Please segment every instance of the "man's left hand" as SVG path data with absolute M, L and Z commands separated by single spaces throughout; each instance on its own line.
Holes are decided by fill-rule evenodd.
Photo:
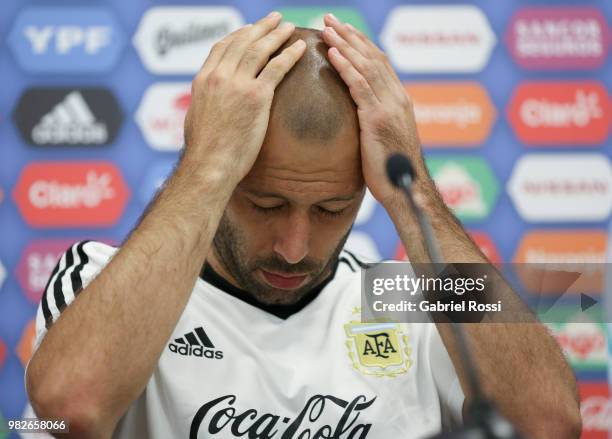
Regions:
M 358 118 L 360 126 L 360 133 L 362 168 L 365 181 L 372 195 L 383 205 L 393 199 L 395 192 L 386 175 L 386 160 L 393 153 L 402 152 L 411 159 L 417 176 L 425 171 L 412 103 L 402 84 L 384 53 L 362 33 L 349 24 L 341 23 L 331 14 L 327 14 L 324 19 L 326 25 L 322 33 L 324 40 L 330 47 L 328 51 L 329 60 L 347 85 L 358 108 Z

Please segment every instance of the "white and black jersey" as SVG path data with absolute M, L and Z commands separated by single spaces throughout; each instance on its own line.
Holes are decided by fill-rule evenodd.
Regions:
M 333 275 L 319 288 L 294 306 L 265 307 L 255 302 L 248 294 L 233 287 L 208 266 L 204 269 L 144 391 L 121 419 L 114 434 L 114 438 L 260 438 L 293 439 L 315 438 L 358 439 L 421 438 L 436 433 L 443 427 L 460 422 L 464 397 L 454 368 L 434 324 L 360 324 L 360 260 L 344 249 L 340 255 Z M 39 346 L 47 331 L 80 292 L 108 262 L 118 249 L 98 242 L 80 242 L 71 247 L 62 257 L 50 279 L 38 310 L 35 347 Z

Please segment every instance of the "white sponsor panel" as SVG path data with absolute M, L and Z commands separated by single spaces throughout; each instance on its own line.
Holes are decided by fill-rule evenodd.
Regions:
M 496 38 L 483 12 L 474 5 L 411 5 L 395 7 L 390 13 L 380 36 L 381 43 L 394 66 L 401 72 L 412 73 L 478 72 L 485 67 L 492 49 L 496 43 Z
M 6 271 L 3 265 L 2 266 L 2 262 L 0 262 L 0 288 L 1 288 L 5 279 L 6 275 Z
M 146 68 L 154 74 L 195 74 L 200 68 L 208 55 L 213 44 L 231 32 L 243 25 L 244 21 L 239 11 L 233 7 L 217 6 L 174 6 L 170 7 L 153 7 L 146 12 L 134 37 L 133 42 Z
M 360 260 L 364 260 L 367 262 L 377 262 L 382 260 L 381 256 L 375 243 L 369 234 L 359 231 L 352 231 L 346 241 L 345 248 L 356 255 Z
M 370 221 L 376 211 L 376 207 L 378 203 L 369 190 L 370 189 L 366 189 L 364 197 L 356 218 L 355 221 L 355 225 L 360 225 L 365 224 Z
M 580 405 L 580 409 L 582 420 L 582 427 L 583 431 L 588 431 L 593 433 L 593 437 L 606 437 L 604 436 L 597 436 L 598 433 L 603 433 L 612 431 L 612 402 L 609 397 L 597 395 L 590 395 L 590 396 L 582 400 Z M 582 437 L 590 437 L 586 435 Z
M 146 141 L 153 149 L 164 151 L 178 151 L 184 144 L 184 119 L 190 103 L 191 89 L 191 82 L 178 82 L 176 83 L 155 83 L 146 90 L 135 117 Z
M 602 221 L 608 218 L 612 209 L 612 172 L 609 160 L 604 155 L 596 154 L 529 154 L 520 158 L 516 164 L 508 184 L 507 189 L 519 213 L 525 220 L 533 222 Z

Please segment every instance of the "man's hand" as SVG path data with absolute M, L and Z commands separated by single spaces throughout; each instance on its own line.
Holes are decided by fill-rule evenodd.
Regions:
M 221 171 L 229 186 L 238 183 L 250 170 L 259 153 L 266 132 L 275 88 L 304 52 L 306 46 L 303 40 L 297 41 L 271 60 L 268 59 L 293 33 L 295 25 L 288 23 L 279 26 L 281 15 L 275 11 L 253 25 L 245 25 L 214 45 L 200 72 L 195 77 L 192 84 L 192 101 L 185 119 L 185 133 L 186 153 L 205 163 L 207 171 Z
M 267 127 L 274 88 L 304 52 L 305 43 L 298 41 L 269 61 L 270 56 L 292 35 L 293 25 L 279 27 L 280 14 L 272 14 L 253 25 L 241 28 L 216 45 L 193 83 L 192 102 L 186 118 L 186 149 L 180 163 L 127 240 L 97 276 L 81 291 L 68 291 L 66 295 L 69 304 L 53 324 L 32 357 L 27 370 L 26 383 L 30 400 L 38 417 L 67 419 L 70 423 L 72 437 L 110 437 L 120 419 L 145 388 L 193 290 L 197 277 L 208 254 L 221 217 L 236 185 L 250 169 L 260 150 Z M 75 284 L 58 278 L 60 286 Z M 59 293 L 47 291 L 51 301 Z M 71 276 L 72 271 L 62 270 L 63 276 Z
M 394 196 L 395 191 L 388 181 L 385 171 L 386 160 L 393 152 L 403 152 L 409 156 L 414 165 L 417 176 L 426 174 L 420 146 L 412 104 L 405 90 L 384 53 L 362 33 L 350 25 L 341 23 L 329 13 L 324 19 L 326 26 L 322 33 L 325 41 L 330 47 L 328 53 L 330 61 L 347 85 L 358 108 L 358 117 L 361 131 L 360 135 L 362 164 L 364 179 L 373 196 L 383 205 Z

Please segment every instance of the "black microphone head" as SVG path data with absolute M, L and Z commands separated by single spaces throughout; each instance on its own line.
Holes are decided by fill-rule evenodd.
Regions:
M 392 184 L 397 187 L 403 187 L 406 181 L 412 181 L 414 178 L 414 171 L 410 161 L 406 155 L 400 153 L 396 153 L 388 158 L 386 165 L 387 175 Z

